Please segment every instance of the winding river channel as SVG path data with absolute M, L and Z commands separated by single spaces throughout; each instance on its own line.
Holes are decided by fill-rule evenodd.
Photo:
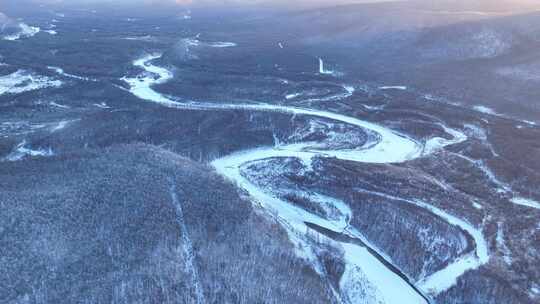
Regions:
M 486 242 L 480 229 L 426 202 L 389 197 L 427 210 L 451 224 L 459 227 L 471 236 L 475 243 L 475 250 L 451 262 L 448 266 L 425 278 L 420 282 L 413 282 L 394 265 L 386 255 L 374 246 L 358 231 L 348 225 L 353 213 L 344 202 L 331 198 L 340 214 L 339 219 L 328 219 L 321 217 L 281 199 L 267 189 L 260 188 L 242 174 L 242 169 L 255 162 L 275 158 L 298 158 L 310 167 L 312 158 L 317 156 L 364 163 L 400 163 L 421 157 L 425 154 L 423 145 L 406 135 L 379 125 L 336 113 L 312 109 L 268 104 L 234 104 L 186 101 L 164 95 L 154 90 L 152 85 L 164 83 L 173 78 L 173 74 L 169 70 L 152 64 L 153 60 L 158 59 L 162 55 L 149 55 L 134 61 L 134 65 L 146 72 L 134 78 L 123 78 L 130 86 L 130 92 L 141 99 L 158 103 L 169 108 L 197 110 L 237 110 L 281 113 L 316 118 L 326 119 L 367 130 L 376 135 L 374 140 L 369 140 L 362 146 L 353 149 L 321 150 L 314 148 L 308 143 L 283 144 L 271 147 L 263 147 L 242 151 L 215 160 L 211 163 L 218 173 L 226 177 L 248 193 L 255 204 L 265 209 L 277 219 L 287 231 L 290 239 L 295 245 L 297 254 L 311 263 L 316 270 L 320 271 L 320 267 L 316 254 L 317 248 L 306 231 L 313 231 L 344 252 L 345 271 L 340 282 L 339 290 L 334 290 L 336 297 L 345 303 L 431 303 L 430 297 L 450 288 L 465 271 L 479 267 L 489 259 Z M 386 194 L 373 193 L 382 197 Z

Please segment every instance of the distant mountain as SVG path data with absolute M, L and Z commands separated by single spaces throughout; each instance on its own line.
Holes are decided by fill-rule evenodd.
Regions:
M 397 2 L 347 5 L 298 11 L 267 19 L 266 22 L 274 24 L 276 35 L 281 32 L 290 33 L 283 39 L 290 44 L 319 56 L 336 47 L 347 72 L 366 79 L 392 83 L 403 83 L 435 95 L 442 95 L 465 104 L 483 103 L 502 112 L 509 111 L 516 115 L 529 119 L 540 116 L 537 104 L 528 101 L 538 99 L 536 91 L 528 89 L 540 79 L 540 59 L 536 51 L 540 45 L 540 11 L 535 11 L 533 2 L 525 2 L 514 5 L 513 1 L 491 4 L 486 1 L 462 2 L 447 2 L 419 1 L 409 2 Z M 510 88 L 493 95 L 493 90 L 504 87 L 510 81 Z M 459 92 L 453 89 L 447 90 L 448 86 L 462 88 Z

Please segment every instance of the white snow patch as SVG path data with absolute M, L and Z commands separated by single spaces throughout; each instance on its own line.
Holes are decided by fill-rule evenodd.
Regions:
M 104 102 L 100 103 L 96 103 L 93 105 L 99 108 L 106 109 L 110 109 L 111 107 L 109 106 Z
M 151 85 L 164 83 L 173 78 L 173 74 L 166 69 L 155 66 L 150 64 L 151 61 L 161 57 L 161 54 L 155 54 L 151 55 L 148 55 L 140 59 L 134 61 L 134 65 L 143 69 L 147 72 L 159 76 L 157 79 L 147 74 L 141 75 L 135 78 L 129 78 L 125 77 L 121 79 L 130 85 L 130 91 L 136 96 L 145 100 L 149 100 L 169 106 L 173 106 L 177 103 L 172 100 L 155 91 L 151 87 Z
M 483 209 L 483 206 L 480 204 L 476 202 L 473 202 L 472 204 L 474 208 L 478 209 L 479 210 Z
M 290 93 L 292 94 L 288 94 L 284 97 L 288 100 L 293 99 L 297 97 L 302 95 L 302 93 Z
M 196 38 L 192 38 L 184 39 L 183 41 L 189 46 L 204 46 L 216 48 L 226 48 L 233 47 L 237 46 L 237 44 L 233 42 L 226 42 L 222 41 L 216 42 L 204 42 L 198 39 L 198 37 Z
M 518 118 L 503 114 L 498 113 L 494 110 L 488 107 L 480 105 L 478 105 L 473 107 L 473 110 L 482 113 L 506 119 L 514 120 L 528 125 L 533 127 L 538 125 L 538 123 L 534 121 L 526 120 Z
M 474 106 L 473 109 L 478 112 L 479 112 L 486 114 L 493 115 L 499 115 L 494 110 L 488 107 L 480 105 L 476 105 L 478 106 Z
M 188 9 L 189 10 L 186 10 L 183 14 L 179 16 L 180 19 L 187 20 L 191 20 L 192 18 L 192 11 Z
M 346 99 L 352 96 L 356 90 L 355 87 L 348 85 L 341 85 L 343 92 L 339 93 L 336 93 L 332 95 L 321 97 L 316 97 L 304 100 L 302 101 L 309 102 L 322 102 L 337 101 L 341 100 Z M 304 95 L 300 93 L 299 95 Z
M 210 42 L 206 44 L 210 47 L 219 48 L 224 48 L 233 47 L 237 46 L 237 44 L 233 42 Z
M 409 88 L 406 86 L 379 86 L 381 87 L 377 87 L 381 90 L 406 90 Z
M 152 36 L 150 35 L 147 35 L 143 36 L 133 36 L 121 38 L 124 40 L 137 41 L 141 41 L 150 42 L 155 40 L 156 39 Z
M 66 120 L 58 122 L 56 126 L 54 126 L 51 130 L 52 132 L 56 132 L 61 130 L 65 128 L 67 125 L 73 122 L 73 120 Z
M 423 98 L 427 100 L 428 101 L 435 102 L 440 101 L 440 98 L 434 96 L 430 94 L 424 94 Z
M 492 144 L 489 142 L 488 137 L 486 130 L 476 125 L 470 124 L 465 124 L 464 126 L 469 132 L 469 134 L 475 138 L 479 139 L 483 144 L 489 148 L 493 156 L 498 157 L 499 155 L 495 150 Z
M 347 85 L 343 85 L 343 87 L 348 94 L 351 94 L 348 96 L 351 96 L 355 91 L 356 90 L 354 86 Z
M 14 41 L 23 38 L 28 38 L 33 36 L 40 32 L 40 28 L 38 27 L 30 26 L 24 23 L 20 23 L 18 24 L 19 30 L 19 32 L 9 35 L 3 37 L 4 40 Z
M 0 76 L 0 95 L 7 94 L 18 94 L 24 92 L 41 89 L 49 87 L 59 87 L 62 85 L 62 81 L 54 80 L 45 76 L 35 75 L 29 72 L 23 70 L 19 70 L 9 75 Z
M 456 144 L 461 143 L 467 140 L 468 138 L 464 133 L 455 129 L 447 127 L 443 124 L 439 124 L 444 130 L 448 134 L 452 136 L 452 139 L 447 139 L 439 137 L 435 137 L 430 139 L 426 141 L 424 149 L 424 155 L 428 155 L 443 149 L 448 146 Z
M 511 251 L 510 251 L 505 242 L 504 239 L 503 223 L 499 221 L 498 226 L 496 238 L 497 246 L 501 251 L 503 256 L 503 259 L 507 265 L 511 265 L 512 263 Z
M 487 136 L 486 131 L 482 128 L 476 125 L 472 124 L 465 124 L 464 126 L 471 134 L 473 136 L 478 139 L 483 141 L 487 140 Z
M 79 80 L 86 81 L 97 81 L 97 80 L 86 77 L 79 76 L 65 72 L 62 68 L 49 66 L 48 69 L 55 71 L 56 73 L 65 77 Z
M 372 106 L 363 104 L 362 106 L 368 110 L 371 111 L 379 111 L 383 109 L 384 109 L 384 105 L 378 106 Z
M 325 66 L 324 62 L 322 58 L 318 58 L 319 62 L 319 74 L 324 75 L 328 75 L 337 76 L 340 74 L 335 71 L 326 69 Z
M 529 296 L 532 298 L 534 298 L 540 296 L 540 287 L 539 283 L 533 284 L 533 287 L 530 288 Z
M 360 267 L 355 267 L 355 265 L 347 265 L 340 281 L 340 289 L 346 291 L 344 296 L 346 300 L 338 303 L 381 303 L 376 300 L 383 298 L 379 290 L 378 290 L 371 284 L 370 284 L 365 275 Z
M 176 216 L 179 227 L 182 242 L 181 245 L 186 267 L 191 279 L 190 286 L 194 288 L 196 303 L 198 304 L 202 304 L 206 302 L 198 270 L 196 264 L 196 258 L 189 232 L 185 223 L 184 215 L 182 205 L 177 195 L 174 181 L 171 181 L 172 185 L 170 191 L 172 202 L 176 210 Z
M 55 102 L 50 102 L 49 104 L 54 107 L 56 107 L 64 109 L 69 109 L 70 107 L 65 105 L 59 104 Z
M 308 196 L 312 200 L 322 207 L 326 214 L 329 221 L 333 221 L 335 226 L 342 227 L 341 230 L 345 230 L 349 226 L 349 222 L 352 218 L 352 211 L 348 205 L 344 202 L 340 200 L 317 193 Z
M 185 45 L 192 46 L 197 46 L 201 45 L 201 44 L 200 40 L 199 40 L 195 38 L 189 38 L 182 40 L 187 44 Z
M 35 149 L 26 148 L 26 141 L 24 141 L 17 145 L 16 147 L 13 151 L 4 158 L 4 161 L 18 161 L 23 159 L 27 157 L 44 157 L 53 156 L 54 154 L 50 148 L 46 149 Z
M 534 200 L 527 198 L 517 196 L 512 198 L 511 197 L 510 201 L 515 204 L 519 205 L 533 208 L 540 209 L 540 203 Z
M 393 303 L 397 304 L 420 303 L 426 303 L 425 299 L 411 288 L 403 279 L 396 274 L 390 271 L 364 247 L 352 244 L 342 243 L 345 252 L 346 268 L 344 276 L 340 284 L 343 291 L 348 292 L 353 282 L 357 282 L 363 278 L 358 278 L 359 274 L 354 273 L 360 271 L 376 290 L 376 296 L 373 303 Z M 365 303 L 365 296 L 353 290 L 353 296 L 349 296 L 351 303 Z

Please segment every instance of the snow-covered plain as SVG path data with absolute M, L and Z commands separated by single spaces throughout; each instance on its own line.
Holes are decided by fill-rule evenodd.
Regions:
M 316 251 L 305 232 L 310 230 L 306 223 L 311 223 L 329 230 L 362 239 L 358 232 L 347 231 L 343 218 L 338 220 L 324 219 L 301 208 L 297 207 L 258 187 L 242 174 L 242 168 L 250 163 L 272 158 L 298 158 L 310 167 L 313 156 L 326 157 L 333 157 L 344 160 L 369 163 L 400 163 L 420 157 L 425 153 L 424 147 L 410 137 L 382 126 L 355 118 L 331 112 L 304 108 L 283 106 L 270 104 L 234 104 L 184 101 L 164 95 L 152 89 L 153 85 L 163 83 L 171 79 L 173 75 L 169 70 L 153 65 L 152 60 L 160 58 L 161 54 L 154 54 L 135 60 L 134 65 L 143 69 L 146 73 L 134 78 L 125 77 L 122 79 L 130 85 L 130 91 L 141 99 L 158 103 L 171 108 L 202 110 L 239 110 L 272 112 L 326 119 L 360 128 L 377 135 L 376 142 L 369 141 L 362 146 L 353 149 L 335 150 L 319 150 L 310 146 L 310 143 L 300 143 L 270 147 L 264 147 L 238 152 L 215 160 L 211 163 L 219 173 L 227 177 L 250 195 L 254 201 L 276 217 L 287 231 L 291 240 L 296 246 L 298 255 L 313 263 L 316 270 L 320 268 L 314 255 Z M 331 241 L 344 252 L 346 269 L 340 283 L 341 295 L 353 303 L 361 302 L 374 303 L 428 303 L 428 299 L 402 277 L 391 270 L 367 249 L 379 251 L 373 248 L 346 242 Z M 459 227 L 471 235 L 476 244 L 476 250 L 452 262 L 448 266 L 419 282 L 421 291 L 436 294 L 451 287 L 465 271 L 477 268 L 488 260 L 487 246 L 481 230 L 462 220 L 442 210 L 420 201 L 405 201 L 427 210 L 451 224 Z M 446 141 L 439 139 L 431 147 L 436 148 L 465 140 L 464 134 L 446 127 L 454 138 Z M 334 207 L 350 218 L 350 209 L 343 203 L 337 203 Z M 332 202 L 332 198 L 321 197 L 320 199 Z M 325 70 L 321 63 L 321 71 Z

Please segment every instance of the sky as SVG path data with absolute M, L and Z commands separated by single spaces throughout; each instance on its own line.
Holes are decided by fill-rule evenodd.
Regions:
M 2 11 L 2 3 L 8 3 L 16 5 L 22 1 L 29 1 L 39 4 L 64 4 L 70 6 L 76 6 L 79 4 L 90 5 L 111 4 L 128 5 L 133 4 L 138 5 L 145 4 L 149 4 L 157 7 L 171 5 L 190 7 L 238 7 L 247 5 L 253 7 L 271 7 L 273 6 L 286 8 L 308 8 L 330 6 L 355 3 L 394 2 L 402 2 L 411 3 L 414 7 L 423 9 L 444 10 L 499 11 L 518 11 L 522 12 L 530 10 L 532 4 L 536 10 L 540 8 L 540 0 L 0 0 L 0 11 Z
M 272 4 L 279 4 L 283 5 L 300 4 L 314 6 L 325 6 L 342 4 L 353 3 L 388 2 L 392 0 L 32 0 L 37 3 L 52 3 L 56 4 L 61 3 L 69 4 L 78 3 L 112 3 L 139 4 L 166 4 L 189 5 L 236 5 L 241 4 L 245 5 Z
M 401 1 L 412 2 L 423 2 L 428 5 L 436 5 L 440 3 L 453 4 L 457 6 L 462 6 L 466 4 L 472 7 L 479 6 L 493 7 L 501 4 L 505 6 L 525 6 L 533 4 L 540 4 L 540 0 L 30 0 L 37 3 L 51 3 L 58 4 L 60 3 L 72 5 L 78 3 L 86 4 L 95 3 L 120 4 L 172 4 L 188 6 L 198 6 L 219 5 L 226 6 L 247 5 L 271 5 L 294 6 L 330 6 L 353 3 L 393 2 Z M 2 2 L 17 2 L 17 0 L 0 0 L 0 7 Z

